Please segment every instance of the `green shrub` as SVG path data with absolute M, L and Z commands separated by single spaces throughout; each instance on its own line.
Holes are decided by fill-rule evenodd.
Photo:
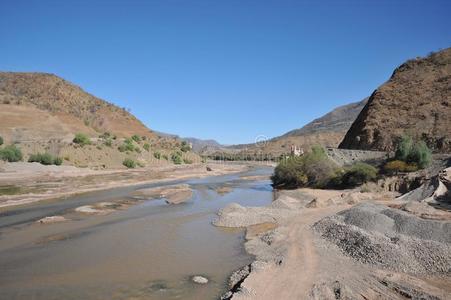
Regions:
M 129 158 L 125 158 L 127 159 L 124 159 L 123 164 L 125 167 L 130 168 L 135 168 L 136 166 L 136 162 L 133 160 Z
M 143 147 L 148 153 L 150 150 L 150 144 L 149 143 L 145 143 L 143 146 Z
M 412 138 L 408 136 L 403 136 L 400 141 L 397 147 L 395 154 L 395 160 L 405 162 L 410 165 L 415 165 L 419 168 L 422 169 L 426 167 L 431 163 L 432 159 L 432 153 L 424 141 L 413 142 Z
M 44 165 L 61 165 L 62 163 L 62 159 L 59 157 L 55 157 L 48 153 L 38 153 L 34 154 L 31 154 L 28 160 L 28 162 L 37 162 Z
M 140 142 L 141 141 L 141 137 L 137 135 L 134 135 L 130 138 L 136 142 Z
M 407 162 L 411 163 L 415 163 L 420 169 L 422 169 L 426 167 L 431 163 L 432 159 L 432 154 L 430 149 L 429 149 L 424 141 L 420 141 L 416 143 L 415 143 L 412 148 L 407 158 Z
M 271 178 L 273 185 L 279 187 L 283 186 L 288 188 L 293 187 L 297 187 L 304 186 L 308 183 L 308 178 L 302 168 L 302 163 L 299 157 L 291 157 L 278 164 Z
M 358 162 L 351 167 L 343 174 L 341 182 L 344 187 L 354 187 L 362 184 L 367 182 L 375 180 L 377 176 L 377 169 L 369 164 Z
M 126 138 L 124 141 L 125 144 L 132 145 L 134 141 L 132 141 L 134 140 L 130 138 Z
M 6 146 L 2 149 L 0 149 L 0 159 L 4 161 L 13 162 L 21 161 L 23 156 L 21 150 L 17 146 L 13 145 L 10 145 Z
M 173 153 L 171 156 L 171 160 L 172 160 L 174 164 L 182 164 L 183 162 L 181 155 L 178 153 Z
M 185 141 L 183 141 L 181 142 L 181 146 L 180 148 L 182 152 L 187 152 L 191 150 L 191 148 L 189 144 Z
M 91 144 L 90 140 L 88 136 L 82 133 L 77 133 L 74 138 L 73 141 L 73 142 L 82 146 Z
M 407 159 L 411 151 L 413 145 L 413 141 L 411 137 L 406 135 L 403 135 L 397 147 L 395 154 L 395 158 L 396 160 L 407 161 Z
M 191 160 L 186 158 L 182 160 L 184 161 L 183 162 L 186 164 L 191 164 L 194 162 Z
M 3 137 L 0 136 L 0 145 L 3 145 L 4 142 Z
M 123 144 L 118 147 L 118 150 L 121 152 L 131 151 L 135 151 L 135 146 L 132 144 L 134 143 L 129 141 L 131 140 L 126 139 Z
M 324 149 L 316 146 L 312 148 L 311 152 L 305 154 L 299 157 L 293 156 L 281 162 L 275 169 L 274 173 L 271 178 L 274 186 L 291 188 L 307 186 L 318 187 L 323 187 L 327 185 L 330 179 L 336 176 L 337 171 L 339 168 L 327 156 Z
M 54 165 L 62 165 L 63 160 L 61 160 L 63 159 L 59 157 L 55 157 L 54 160 Z
M 384 171 L 389 174 L 396 174 L 400 172 L 413 172 L 418 170 L 418 166 L 415 164 L 409 164 L 403 161 L 399 160 L 388 161 L 384 166 Z
M 29 156 L 28 162 L 36 162 L 40 163 L 44 165 L 49 165 L 53 164 L 53 157 L 48 153 L 36 153 L 38 154 L 33 154 Z
M 113 139 L 109 138 L 104 141 L 104 145 L 108 147 L 112 147 L 112 140 Z
M 153 154 L 156 159 L 160 159 L 161 157 L 161 153 L 157 151 L 155 152 L 153 153 L 155 154 Z
M 141 150 L 137 145 L 134 149 L 135 152 L 140 153 L 141 153 Z

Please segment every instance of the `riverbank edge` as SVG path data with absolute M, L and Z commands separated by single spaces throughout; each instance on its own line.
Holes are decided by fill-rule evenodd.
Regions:
M 249 164 L 212 164 L 214 167 L 213 171 L 207 171 L 202 174 L 189 173 L 187 174 L 178 174 L 175 176 L 169 173 L 178 167 L 176 166 L 169 170 L 157 170 L 164 178 L 156 178 L 148 180 L 140 180 L 134 181 L 127 180 L 105 181 L 94 187 L 77 189 L 77 187 L 73 187 L 71 191 L 49 194 L 44 192 L 42 193 L 33 193 L 18 195 L 16 195 L 10 199 L 1 199 L 5 201 L 0 203 L 0 211 L 4 211 L 13 207 L 24 206 L 45 201 L 57 201 L 64 198 L 86 194 L 87 193 L 103 191 L 116 188 L 125 187 L 131 187 L 149 184 L 170 182 L 179 180 L 200 179 L 198 178 L 213 177 L 234 174 L 238 174 L 246 171 L 252 168 L 253 166 Z M 197 168 L 202 167 L 206 169 L 209 164 L 196 164 L 189 167 L 183 166 L 183 169 L 187 169 L 193 171 Z M 120 174 L 126 173 L 128 171 L 122 171 Z M 102 174 L 98 174 L 97 176 L 102 176 Z M 225 166 L 231 169 L 224 168 Z

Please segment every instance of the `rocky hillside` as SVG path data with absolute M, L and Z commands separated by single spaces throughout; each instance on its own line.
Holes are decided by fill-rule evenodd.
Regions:
M 409 60 L 397 68 L 389 80 L 373 92 L 368 102 L 340 144 L 340 148 L 378 150 L 393 150 L 400 136 L 407 134 L 427 142 L 428 146 L 436 152 L 451 153 L 451 47 L 436 53 L 432 53 L 428 57 Z
M 22 73 L 0 72 L 0 135 L 14 142 L 25 140 L 60 139 L 69 138 L 75 132 L 83 132 L 92 136 L 97 136 L 99 132 L 111 132 L 120 137 L 135 135 L 151 137 L 155 136 L 150 130 L 131 114 L 125 110 L 85 92 L 79 87 L 52 74 L 38 73 Z

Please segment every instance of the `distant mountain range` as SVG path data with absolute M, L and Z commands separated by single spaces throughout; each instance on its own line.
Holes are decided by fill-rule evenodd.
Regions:
M 255 143 L 226 146 L 215 144 L 209 145 L 201 150 L 202 154 L 207 155 L 214 155 L 222 152 L 229 154 L 249 153 L 252 154 L 259 153 L 268 154 L 274 156 L 289 152 L 292 144 L 307 150 L 314 145 L 320 145 L 330 147 L 337 147 L 352 124 L 366 103 L 368 99 L 366 98 L 361 101 L 341 106 L 336 108 L 323 116 L 312 121 L 301 128 L 292 130 L 282 135 L 261 143 L 255 144 Z

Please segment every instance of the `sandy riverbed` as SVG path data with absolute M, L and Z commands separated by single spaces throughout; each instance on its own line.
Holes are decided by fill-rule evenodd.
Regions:
M 247 170 L 248 166 L 244 164 L 208 164 L 212 171 L 207 171 L 206 164 L 199 164 L 175 166 L 166 166 L 124 170 L 94 170 L 86 168 L 78 168 L 70 166 L 46 166 L 35 163 L 21 163 L 5 163 L 0 169 L 0 187 L 8 188 L 9 193 L 0 194 L 0 208 L 31 203 L 38 201 L 66 197 L 76 194 L 101 190 L 130 185 L 137 185 L 162 181 L 223 175 Z

